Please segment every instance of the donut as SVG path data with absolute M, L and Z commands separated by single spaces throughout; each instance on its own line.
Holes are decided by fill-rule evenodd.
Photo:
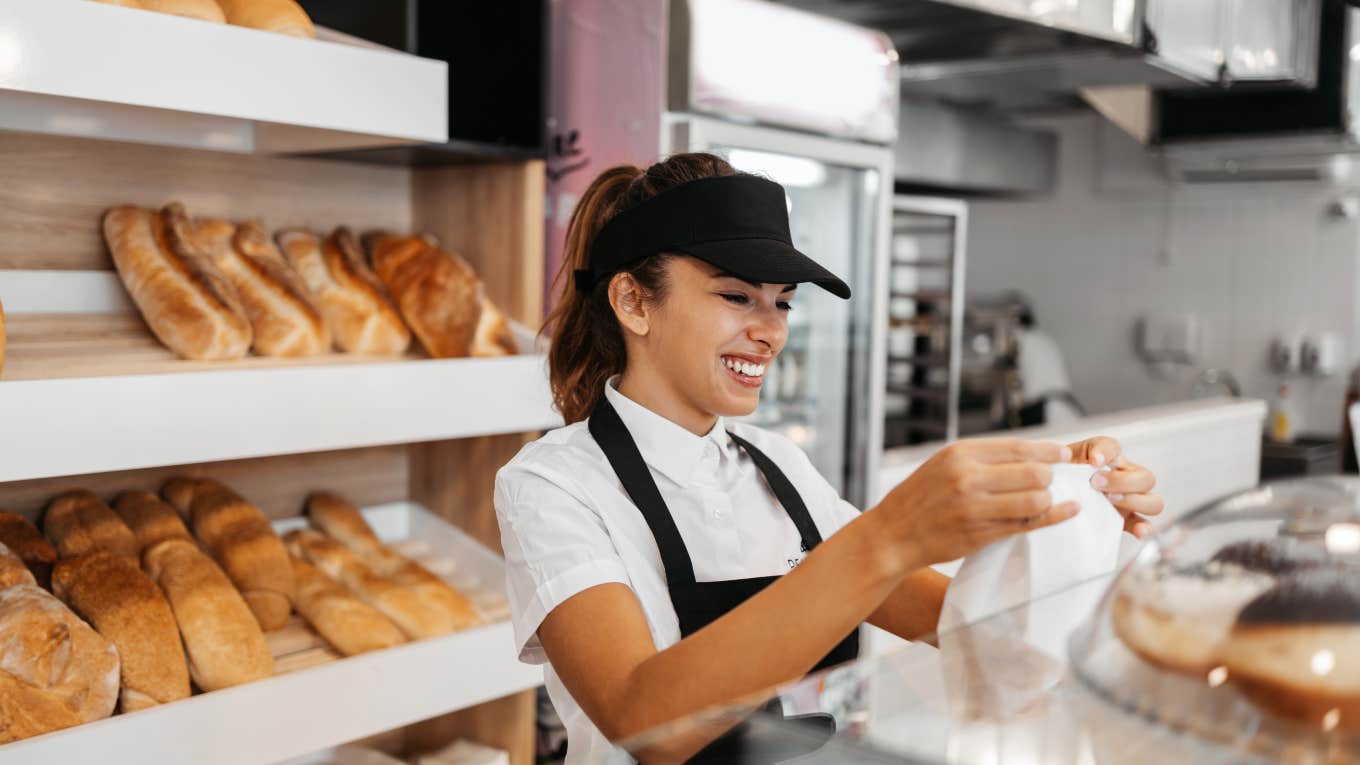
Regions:
M 1112 606 L 1112 621 L 1115 634 L 1137 656 L 1156 667 L 1201 678 L 1218 665 L 1218 649 L 1232 628 L 1241 608 L 1270 588 L 1274 582 L 1274 577 L 1235 565 L 1210 563 L 1180 569 L 1167 564 L 1132 570 L 1120 581 Z
M 1334 565 L 1298 569 L 1280 578 L 1275 586 L 1250 601 L 1241 611 L 1221 649 L 1220 656 L 1229 678 L 1253 703 L 1277 715 L 1326 730 L 1360 731 L 1360 570 L 1352 566 Z

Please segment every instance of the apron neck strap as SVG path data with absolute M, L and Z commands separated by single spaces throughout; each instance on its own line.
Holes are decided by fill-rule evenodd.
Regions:
M 728 430 L 729 437 L 749 454 L 761 474 L 799 531 L 805 550 L 810 551 L 823 541 L 819 532 L 797 490 L 781 470 L 762 452 L 749 442 Z

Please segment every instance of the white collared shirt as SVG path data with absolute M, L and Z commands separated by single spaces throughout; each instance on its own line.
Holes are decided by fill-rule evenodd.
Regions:
M 527 445 L 497 474 L 494 499 L 505 555 L 508 597 L 521 661 L 538 664 L 548 661 L 535 633 L 545 616 L 567 599 L 591 587 L 616 582 L 629 586 L 639 600 L 658 651 L 680 641 L 680 632 L 655 540 L 639 509 L 631 501 L 584 421 L 555 430 Z M 718 422 L 706 436 L 698 436 L 618 393 L 611 379 L 605 394 L 636 442 L 687 547 L 698 582 L 783 575 L 805 557 L 797 529 L 766 484 L 749 456 L 727 436 L 728 428 L 766 454 L 794 484 L 824 540 L 859 515 L 816 470 L 804 452 L 783 436 L 739 423 Z M 545 683 L 553 703 L 568 732 L 567 765 L 632 762 L 631 756 L 609 743 L 566 690 L 549 663 L 545 670 Z

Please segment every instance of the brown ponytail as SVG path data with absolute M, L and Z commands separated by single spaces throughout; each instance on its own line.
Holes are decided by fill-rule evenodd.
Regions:
M 676 154 L 643 170 L 627 164 L 606 169 L 588 187 L 575 208 L 566 233 L 563 262 L 553 284 L 560 298 L 544 324 L 544 332 L 552 335 L 548 355 L 550 384 L 555 406 L 568 424 L 586 419 L 601 396 L 608 378 L 625 370 L 626 355 L 622 331 L 608 299 L 609 278 L 600 278 L 587 295 L 574 286 L 573 271 L 588 268 L 590 247 L 601 228 L 618 213 L 684 183 L 704 178 L 733 175 L 737 173 L 723 158 L 703 153 Z M 664 299 L 667 254 L 657 253 L 625 268 L 653 301 Z

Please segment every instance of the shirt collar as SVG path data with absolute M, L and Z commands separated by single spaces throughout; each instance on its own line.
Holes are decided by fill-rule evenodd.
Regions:
M 686 485 L 700 462 L 706 445 L 711 442 L 717 447 L 720 458 L 726 454 L 730 441 L 723 418 L 719 417 L 713 428 L 705 436 L 698 436 L 676 423 L 650 410 L 619 392 L 616 387 L 619 377 L 615 374 L 605 386 L 605 397 L 614 408 L 632 436 L 645 462 L 677 484 Z

